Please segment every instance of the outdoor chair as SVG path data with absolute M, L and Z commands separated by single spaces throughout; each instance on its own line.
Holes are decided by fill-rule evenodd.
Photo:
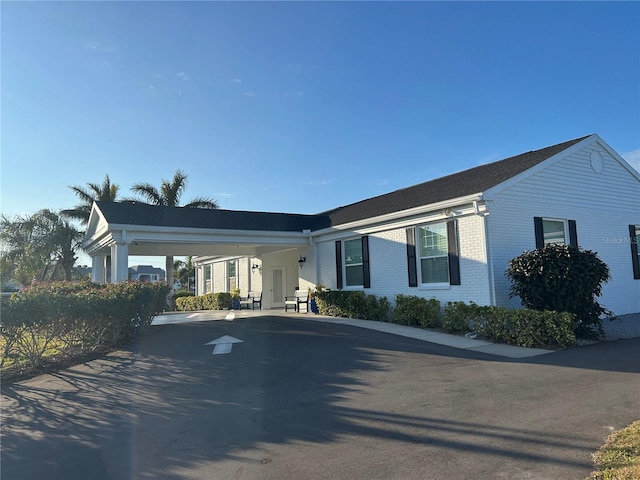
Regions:
M 293 307 L 295 312 L 300 312 L 300 306 L 305 304 L 305 313 L 308 313 L 308 306 L 309 296 L 308 291 L 303 291 L 299 289 L 295 291 L 293 296 L 285 296 L 285 311 L 286 313 L 289 307 Z
M 248 310 L 250 306 L 252 310 L 255 310 L 256 303 L 261 311 L 262 296 L 262 292 L 260 290 L 259 292 L 251 291 L 245 299 L 241 299 L 240 304 L 241 310 L 245 305 Z

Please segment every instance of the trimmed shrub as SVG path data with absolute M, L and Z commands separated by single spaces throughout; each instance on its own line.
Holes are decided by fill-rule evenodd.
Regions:
M 45 284 L 37 284 L 23 290 L 2 302 L 2 322 L 0 328 L 0 343 L 2 347 L 2 367 L 8 359 L 34 367 L 41 363 L 44 357 L 55 355 L 67 356 L 110 347 L 135 336 L 140 329 L 148 326 L 155 315 L 165 309 L 167 296 L 170 290 L 166 284 L 127 282 L 106 285 L 87 282 L 58 282 Z
M 476 304 L 472 302 L 469 305 L 461 301 L 456 302 L 449 302 L 445 305 L 444 312 L 444 318 L 443 327 L 447 332 L 454 333 L 466 333 L 472 331 L 472 321 L 476 320 L 480 307 Z
M 176 310 L 181 311 L 206 310 L 215 310 L 230 309 L 232 302 L 231 294 L 227 292 L 220 292 L 218 293 L 213 293 L 197 296 L 189 296 L 176 298 Z
M 442 325 L 442 314 L 440 301 L 434 298 L 428 299 L 421 297 L 398 294 L 395 298 L 396 304 L 392 314 L 392 321 L 397 324 L 413 326 L 420 326 L 424 328 L 430 328 Z
M 187 297 L 191 297 L 195 296 L 195 293 L 191 291 L 183 290 L 179 290 L 174 293 L 174 297 L 177 299 L 178 298 Z
M 611 316 L 612 314 L 600 305 L 597 300 L 601 293 L 603 284 L 610 280 L 609 268 L 594 252 L 569 245 L 550 244 L 542 248 L 526 252 L 510 261 L 505 275 L 511 280 L 510 297 L 520 296 L 522 305 L 528 308 L 542 311 L 547 310 L 572 313 L 576 315 L 575 334 L 581 337 L 592 338 L 603 335 L 602 316 Z
M 361 291 L 340 291 L 324 290 L 315 293 L 316 301 L 320 314 L 324 315 L 348 318 L 364 319 L 382 321 L 388 321 L 391 306 L 387 298 L 383 297 L 379 298 L 373 295 L 367 295 Z
M 473 330 L 488 340 L 503 343 L 526 347 L 565 347 L 575 343 L 575 315 L 567 312 L 541 311 L 527 309 L 511 310 L 500 307 L 477 307 L 477 317 L 474 324 Z

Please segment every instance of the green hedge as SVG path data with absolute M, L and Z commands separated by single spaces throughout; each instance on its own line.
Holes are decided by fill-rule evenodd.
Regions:
M 2 300 L 2 320 L 0 327 L 1 366 L 13 363 L 24 364 L 35 368 L 45 357 L 74 355 L 112 346 L 136 335 L 139 329 L 149 326 L 154 316 L 166 309 L 166 300 L 171 288 L 163 284 L 128 282 L 113 284 L 96 284 L 88 282 L 57 282 L 45 284 L 38 284 Z
M 211 293 L 203 295 L 176 298 L 176 309 L 179 311 L 207 310 L 213 310 L 230 309 L 232 305 L 232 298 L 230 292 L 221 292 L 217 293 Z
M 576 339 L 575 332 L 576 318 L 575 314 L 565 312 L 543 311 L 526 309 L 512 310 L 500 307 L 478 307 L 478 314 L 473 325 L 473 330 L 487 340 L 526 347 L 540 346 L 545 347 L 564 347 L 574 344 Z
M 461 301 L 456 302 L 449 302 L 445 305 L 444 314 L 443 328 L 450 333 L 466 333 L 472 331 L 471 323 L 478 316 L 478 305 L 472 302 L 469 305 Z
M 398 294 L 395 298 L 396 304 L 392 314 L 392 321 L 401 325 L 418 326 L 426 328 L 430 328 L 442 325 L 442 315 L 440 301 L 434 298 L 428 299 L 421 297 Z
M 462 333 L 474 331 L 482 337 L 490 341 L 528 347 L 536 346 L 547 347 L 565 347 L 575 343 L 576 337 L 574 332 L 576 323 L 576 315 L 567 312 L 543 311 L 524 309 L 513 310 L 501 307 L 479 306 L 474 303 L 466 304 L 462 302 L 449 302 L 445 307 L 443 328 L 449 333 Z
M 530 309 L 512 310 L 500 307 L 479 306 L 472 302 L 468 305 L 464 302 L 448 302 L 442 311 L 439 300 L 399 294 L 395 298 L 396 306 L 392 309 L 386 297 L 378 298 L 372 295 L 366 295 L 360 291 L 332 291 L 326 290 L 315 294 L 320 314 L 339 317 L 386 321 L 390 319 L 395 323 L 426 328 L 442 326 L 445 331 L 457 334 L 471 332 L 475 332 L 485 340 L 527 347 L 547 347 L 551 348 L 564 347 L 574 344 L 576 339 L 574 331 L 576 322 L 574 314 L 563 312 L 528 310 Z
M 326 290 L 315 293 L 316 301 L 320 314 L 332 316 L 383 321 L 388 321 L 391 308 L 390 304 L 386 297 L 377 297 L 373 295 L 367 295 L 361 291 L 339 291 Z

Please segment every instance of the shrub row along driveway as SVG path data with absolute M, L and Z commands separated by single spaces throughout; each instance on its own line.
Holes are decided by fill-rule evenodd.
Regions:
M 236 479 L 310 479 L 365 478 L 369 479 L 584 478 L 591 470 L 590 456 L 613 429 L 621 428 L 640 416 L 640 339 L 604 343 L 516 361 L 351 327 L 310 322 L 299 317 L 271 317 L 159 326 L 157 332 L 128 349 L 61 372 L 2 387 L 2 478 L 93 479 Z M 224 335 L 241 339 L 227 355 L 212 355 L 213 347 L 204 345 Z

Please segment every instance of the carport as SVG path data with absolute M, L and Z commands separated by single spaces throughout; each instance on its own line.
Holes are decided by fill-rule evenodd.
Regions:
M 83 247 L 92 260 L 92 280 L 99 283 L 123 281 L 128 278 L 128 255 L 159 256 L 246 256 L 262 258 L 277 252 L 294 251 L 295 255 L 289 255 L 292 269 L 298 268 L 295 260 L 300 255 L 312 260 L 316 258 L 311 232 L 330 227 L 329 217 L 322 215 L 313 215 L 157 206 L 137 203 L 95 202 L 89 220 Z M 304 272 L 305 279 L 316 284 L 317 267 L 310 261 Z M 107 276 L 107 257 L 111 257 L 111 276 Z

